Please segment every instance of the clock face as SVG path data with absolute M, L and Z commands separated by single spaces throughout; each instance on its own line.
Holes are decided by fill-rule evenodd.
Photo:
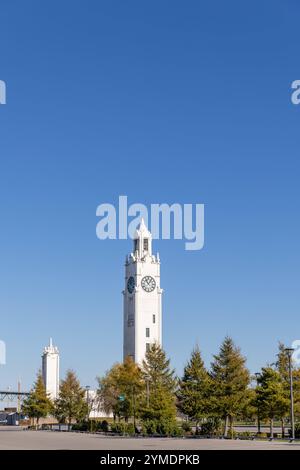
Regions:
M 146 276 L 142 278 L 141 283 L 142 288 L 147 292 L 151 292 L 155 289 L 156 285 L 156 283 L 153 277 L 149 276 Z
M 134 277 L 130 276 L 127 282 L 127 288 L 129 293 L 133 293 L 135 286 L 135 282 Z

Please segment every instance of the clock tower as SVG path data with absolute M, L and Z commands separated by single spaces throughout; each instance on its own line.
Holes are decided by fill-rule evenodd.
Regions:
M 123 357 L 130 356 L 136 363 L 141 364 L 144 358 L 146 352 L 152 343 L 157 343 L 161 345 L 162 339 L 162 294 L 163 290 L 160 287 L 160 261 L 158 253 L 156 256 L 152 254 L 152 237 L 145 224 L 143 218 L 135 234 L 133 242 L 133 252 L 126 258 L 125 269 L 125 287 L 123 292 L 124 308 L 124 330 Z

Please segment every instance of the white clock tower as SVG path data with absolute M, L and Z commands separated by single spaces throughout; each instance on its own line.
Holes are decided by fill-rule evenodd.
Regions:
M 152 254 L 152 237 L 145 224 L 142 218 L 140 225 L 135 234 L 134 239 L 134 249 L 130 256 L 126 258 L 125 269 L 125 288 L 123 292 L 124 302 L 124 332 L 123 357 L 130 356 L 136 363 L 141 364 L 145 356 L 146 351 L 152 343 L 156 342 L 161 345 L 162 339 L 162 294 L 163 290 L 160 287 L 160 262 L 158 253 L 156 256 Z

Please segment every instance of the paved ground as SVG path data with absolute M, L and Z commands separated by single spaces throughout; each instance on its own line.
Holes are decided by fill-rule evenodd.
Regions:
M 18 428 L 8 427 L 0 427 L 0 450 L 7 450 L 48 449 L 55 450 L 55 449 L 110 450 L 116 449 L 123 450 L 139 449 L 146 450 L 191 450 L 242 449 L 258 449 L 281 450 L 289 449 L 292 450 L 300 450 L 300 442 L 291 444 L 287 443 L 271 442 L 263 442 L 231 440 L 209 439 L 145 438 L 107 437 L 106 436 L 59 432 L 43 431 L 23 431 Z

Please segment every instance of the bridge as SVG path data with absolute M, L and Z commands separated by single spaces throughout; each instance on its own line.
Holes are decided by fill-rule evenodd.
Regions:
M 13 391 L 9 390 L 1 391 L 0 389 L 0 401 L 8 400 L 9 401 L 15 401 L 16 397 L 19 400 L 23 399 L 31 394 L 29 393 L 31 392 Z

